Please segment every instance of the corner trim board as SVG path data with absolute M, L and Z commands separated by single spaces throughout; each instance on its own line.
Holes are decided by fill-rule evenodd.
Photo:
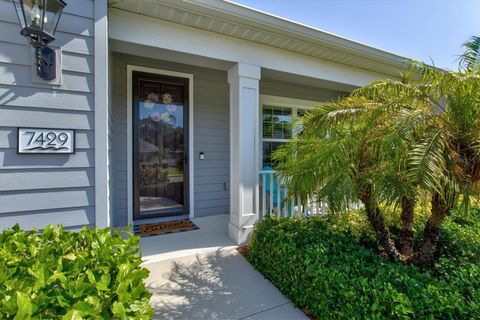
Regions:
M 95 147 L 94 151 L 95 173 L 95 227 L 104 228 L 111 226 L 111 208 L 109 202 L 109 181 L 108 132 L 109 128 L 108 123 L 108 103 L 109 99 L 108 94 L 109 87 L 108 58 L 109 54 L 108 43 L 108 5 L 107 0 L 96 0 L 94 4 L 95 16 L 94 33 L 95 31 L 94 46 L 94 103 L 94 113 L 95 117 L 94 124 L 94 141 Z

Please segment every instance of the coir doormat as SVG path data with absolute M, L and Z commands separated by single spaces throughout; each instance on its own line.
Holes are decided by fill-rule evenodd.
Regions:
M 135 226 L 135 234 L 143 237 L 148 236 L 158 235 L 172 233 L 186 231 L 199 229 L 193 222 L 188 219 L 184 219 L 182 220 L 178 220 L 156 223 L 140 225 Z

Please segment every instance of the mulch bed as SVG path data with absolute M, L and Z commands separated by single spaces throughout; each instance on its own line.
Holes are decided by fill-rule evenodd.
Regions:
M 246 258 L 247 258 L 248 254 L 248 246 L 246 245 L 241 245 L 237 247 L 237 251 L 243 256 Z

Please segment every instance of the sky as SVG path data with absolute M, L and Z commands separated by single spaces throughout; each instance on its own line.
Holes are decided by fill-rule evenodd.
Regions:
M 406 57 L 431 63 L 431 60 L 438 67 L 456 70 L 458 65 L 457 57 L 463 52 L 462 45 L 470 37 L 474 35 L 480 36 L 480 0 L 330 0 L 233 0 L 234 2 L 291 20 L 368 45 Z

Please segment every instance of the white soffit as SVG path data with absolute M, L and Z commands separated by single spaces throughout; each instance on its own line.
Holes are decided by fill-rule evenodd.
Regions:
M 229 36 L 314 57 L 363 69 L 394 76 L 398 76 L 400 71 L 405 70 L 408 65 L 406 58 L 343 38 L 329 33 L 271 15 L 227 1 L 218 0 L 109 0 L 110 7 L 196 28 Z

